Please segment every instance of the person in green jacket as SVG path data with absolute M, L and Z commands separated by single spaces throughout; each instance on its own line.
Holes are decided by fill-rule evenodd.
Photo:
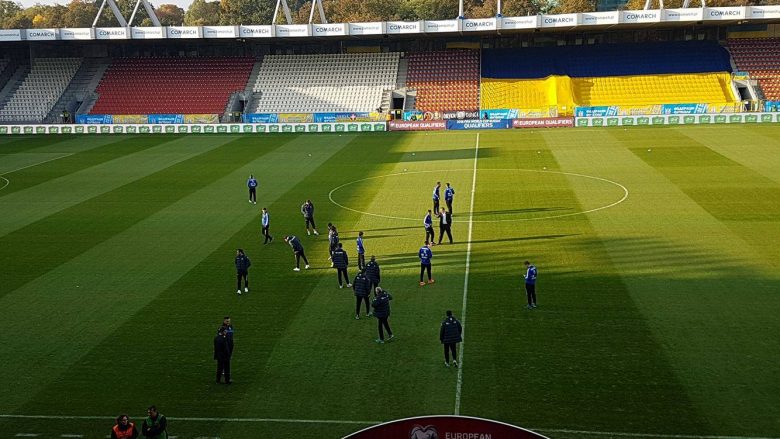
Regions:
M 167 430 L 167 421 L 166 417 L 157 411 L 156 406 L 153 405 L 148 408 L 148 416 L 144 422 L 142 428 L 142 435 L 148 438 L 163 439 L 168 439 Z

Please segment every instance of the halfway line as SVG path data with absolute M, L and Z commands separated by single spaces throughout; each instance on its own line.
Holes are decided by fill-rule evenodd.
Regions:
M 475 148 L 471 194 L 469 214 L 469 221 L 465 269 L 461 316 L 462 330 L 462 340 L 458 360 L 458 371 L 456 389 L 456 394 L 454 415 L 459 415 L 460 411 L 463 375 L 463 354 L 465 342 L 465 332 L 468 290 L 470 265 L 470 259 L 472 244 L 473 218 L 474 205 L 477 171 L 477 167 L 479 147 L 479 133 L 477 133 Z

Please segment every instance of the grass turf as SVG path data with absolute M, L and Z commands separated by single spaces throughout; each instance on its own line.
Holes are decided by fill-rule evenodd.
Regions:
M 339 437 L 375 421 L 455 411 L 456 369 L 445 369 L 436 331 L 446 308 L 461 316 L 469 218 L 473 222 L 460 413 L 511 422 L 562 438 L 610 436 L 566 431 L 704 435 L 780 436 L 780 396 L 778 268 L 780 233 L 780 126 L 695 127 L 481 132 L 473 212 L 468 213 L 477 133 L 398 133 L 347 135 L 22 137 L 0 143 L 0 175 L 9 182 L 0 192 L 0 354 L 4 385 L 0 387 L 0 438 L 33 432 L 46 437 L 73 433 L 101 439 L 109 432 L 112 416 L 125 411 L 138 419 L 147 405 L 154 403 L 171 419 L 169 431 L 179 437 Z M 368 254 L 376 254 L 383 269 L 383 285 L 394 294 L 391 323 L 399 341 L 377 346 L 375 320 L 354 320 L 353 294 L 339 288 L 327 261 L 326 222 L 336 223 L 352 259 L 357 231 L 364 230 Z M 435 180 L 453 183 L 456 191 L 454 244 L 434 247 L 434 286 L 417 287 L 417 252 L 424 234 L 421 225 Z M 236 327 L 232 387 L 214 385 L 210 343 L 223 315 L 230 314 Z M 524 258 L 539 266 L 539 310 L 525 311 L 520 275 Z M 250 294 L 235 296 L 232 257 L 239 246 L 253 259 Z M 293 274 L 293 257 L 282 235 L 299 234 L 314 269 Z M 298 207 L 307 198 L 314 200 L 321 237 L 306 237 Z M 261 245 L 259 208 L 269 207 L 274 244 Z M 250 172 L 259 177 L 258 206 L 246 202 L 245 181 Z M 622 185 L 631 192 L 627 200 L 613 207 L 583 215 L 570 214 L 612 204 L 623 197 Z M 10 417 L 4 415 L 85 416 L 60 420 Z M 302 420 L 249 422 L 247 418 Z

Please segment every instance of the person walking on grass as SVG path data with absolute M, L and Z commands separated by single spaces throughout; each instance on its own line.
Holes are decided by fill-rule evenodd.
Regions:
M 379 338 L 374 341 L 377 343 L 382 344 L 385 342 L 384 337 L 384 330 L 386 330 L 389 336 L 388 341 L 393 340 L 394 336 L 388 322 L 390 314 L 390 301 L 392 300 L 392 296 L 381 288 L 377 287 L 375 290 L 375 298 L 372 302 L 373 314 L 377 319 L 378 325 Z
M 269 234 L 270 221 L 270 217 L 266 207 L 262 208 L 262 217 L 261 221 L 262 227 L 262 233 L 264 237 L 264 244 L 267 244 L 273 241 L 273 237 Z
M 439 209 L 440 195 L 440 190 L 441 184 L 437 181 L 432 193 L 433 209 L 433 213 L 438 216 Z
M 364 246 L 363 237 L 364 233 L 361 231 L 359 231 L 358 236 L 356 240 L 357 251 L 358 265 L 358 270 L 364 270 L 366 265 L 365 260 L 365 250 Z
M 150 439 L 168 439 L 167 428 L 167 420 L 164 415 L 158 412 L 156 406 L 153 405 L 148 408 L 148 416 L 142 426 L 142 435 Z
M 371 283 L 371 287 L 370 291 L 372 291 L 379 286 L 381 279 L 381 269 L 379 265 L 376 261 L 376 257 L 372 255 L 369 262 L 365 265 L 365 274 Z
M 337 271 L 338 280 L 339 284 L 339 288 L 343 288 L 342 275 L 343 277 L 343 281 L 346 282 L 348 288 L 352 287 L 350 280 L 347 273 L 348 262 L 349 262 L 347 253 L 343 248 L 343 244 L 339 242 L 336 247 L 332 254 L 332 259 L 333 265 Z
M 296 266 L 292 271 L 300 271 L 300 263 L 301 257 L 304 261 L 305 265 L 305 269 L 309 269 L 309 264 L 307 259 L 305 255 L 304 249 L 298 237 L 294 236 L 287 236 L 283 239 L 291 246 L 296 259 Z
M 525 282 L 525 287 L 527 298 L 527 309 L 533 309 L 537 308 L 536 299 L 536 288 L 535 288 L 537 277 L 537 268 L 527 260 L 524 263 L 527 271 L 524 276 Z
M 360 313 L 361 303 L 365 303 L 366 317 L 371 315 L 370 311 L 369 300 L 371 289 L 371 282 L 362 270 L 356 276 L 352 284 L 352 286 L 356 300 L 355 309 L 355 319 L 360 320 Z
M 455 192 L 454 188 L 452 188 L 449 182 L 445 184 L 447 186 L 444 192 L 445 203 L 446 203 L 448 212 L 452 215 L 452 204 Z
M 328 229 L 329 251 L 329 260 L 331 260 L 331 267 L 335 266 L 334 265 L 332 260 L 333 256 L 333 252 L 337 249 L 340 241 L 338 232 L 336 228 L 332 223 L 328 223 L 327 227 Z
M 230 367 L 231 353 L 227 338 L 227 328 L 223 325 L 219 330 L 213 341 L 214 347 L 214 358 L 217 362 L 216 377 L 216 383 L 220 384 L 222 381 L 223 374 L 225 379 L 225 384 L 231 384 L 231 376 Z
M 247 185 L 249 192 L 249 203 L 256 204 L 256 191 L 258 184 L 257 180 L 256 180 L 252 174 L 250 174 L 249 178 L 247 181 Z
M 433 226 L 432 211 L 428 210 L 426 215 L 424 218 L 424 227 L 426 235 L 425 236 L 425 240 L 433 243 L 435 240 L 435 234 Z
M 313 230 L 314 235 L 318 235 L 318 231 L 316 230 L 316 226 L 314 216 L 314 208 L 313 204 L 310 200 L 306 200 L 301 207 L 301 212 L 305 220 L 305 227 L 308 235 L 312 235 L 311 234 Z
M 444 208 L 441 208 L 439 219 L 440 221 L 440 233 L 438 243 L 440 245 L 443 239 L 445 232 L 449 240 L 449 243 L 452 244 L 453 242 L 451 231 L 452 219 L 451 213 L 447 212 Z
M 135 439 L 140 435 L 134 423 L 130 421 L 129 417 L 125 414 L 120 414 L 116 419 L 116 423 L 113 427 L 111 433 L 111 439 Z
M 436 281 L 432 278 L 431 271 L 431 262 L 433 254 L 430 248 L 430 244 L 427 240 L 425 243 L 419 250 L 418 254 L 420 261 L 420 278 L 419 282 L 420 286 L 426 285 L 423 275 L 427 270 L 427 275 L 428 279 L 427 283 L 430 284 L 434 283 Z
M 462 324 L 452 315 L 452 311 L 448 310 L 446 312 L 446 316 L 440 327 L 440 341 L 444 347 L 445 366 L 450 367 L 450 352 L 452 356 L 452 362 L 455 367 L 458 367 L 457 358 L 457 343 L 462 342 Z
M 243 279 L 244 285 L 244 292 L 249 292 L 248 284 L 248 270 L 251 265 L 251 262 L 242 249 L 237 249 L 235 260 L 235 265 L 237 273 L 237 294 L 240 295 L 242 294 L 241 285 Z

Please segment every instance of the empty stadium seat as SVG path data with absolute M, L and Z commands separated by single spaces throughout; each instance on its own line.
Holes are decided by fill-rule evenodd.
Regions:
M 395 89 L 400 53 L 358 53 L 354 54 L 279 55 L 268 55 L 264 57 L 253 91 L 260 93 L 260 97 L 256 103 L 254 111 L 258 113 L 369 112 L 375 111 L 381 106 L 384 91 Z
M 100 95 L 90 114 L 124 114 L 129 115 L 152 114 L 219 114 L 223 113 L 231 93 L 244 90 L 254 64 L 254 58 L 208 57 L 196 58 L 124 58 L 115 60 L 106 72 L 96 92 Z
M 741 71 L 747 72 L 757 80 L 767 100 L 780 100 L 780 38 L 750 38 L 746 39 L 728 39 L 728 46 L 737 67 Z
M 416 109 L 423 111 L 439 112 L 464 110 L 469 111 L 476 111 L 479 107 L 479 52 L 474 50 L 450 50 L 444 51 L 408 54 L 408 60 L 407 87 L 416 89 L 417 93 L 415 101 Z
M 32 60 L 30 71 L 2 109 L 0 109 L 0 122 L 42 122 L 59 99 L 78 70 L 83 58 L 37 58 Z

